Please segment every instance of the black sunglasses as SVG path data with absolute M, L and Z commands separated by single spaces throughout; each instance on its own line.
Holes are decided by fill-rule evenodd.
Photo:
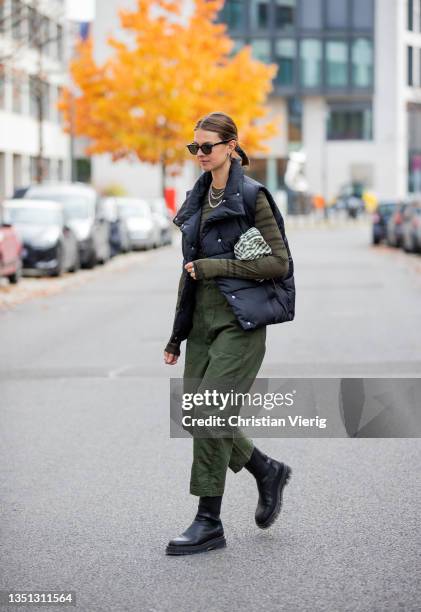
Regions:
M 224 144 L 230 142 L 231 138 L 230 140 L 225 140 L 215 143 L 205 143 L 201 145 L 196 144 L 198 143 L 193 143 L 186 145 L 188 149 L 191 154 L 196 155 L 198 152 L 200 148 L 204 154 L 207 155 L 211 153 L 214 146 L 218 145 L 219 144 Z

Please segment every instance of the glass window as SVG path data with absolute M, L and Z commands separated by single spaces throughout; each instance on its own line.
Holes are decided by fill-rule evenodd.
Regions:
M 300 74 L 301 84 L 305 87 L 318 87 L 321 83 L 322 52 L 321 41 L 316 39 L 305 39 L 301 41 L 300 50 Z
M 251 22 L 251 26 L 253 29 L 260 28 L 267 28 L 269 20 L 268 12 L 269 8 L 269 0 L 250 0 Z
M 329 87 L 345 87 L 348 82 L 348 46 L 346 42 L 338 41 L 326 41 L 326 80 Z
M 37 118 L 39 114 L 39 102 L 40 86 L 40 82 L 38 78 L 30 75 L 29 80 L 30 107 L 30 115 L 35 118 Z
M 328 114 L 328 140 L 372 140 L 372 112 L 371 105 L 366 104 L 359 107 L 342 107 L 330 106 Z
M 241 39 L 235 39 L 233 40 L 234 44 L 230 54 L 232 56 L 236 55 L 245 44 L 245 41 Z
M 2 64 L 0 64 L 0 108 L 5 108 L 5 89 L 6 77 L 5 66 Z
M 252 52 L 253 57 L 263 62 L 269 63 L 271 60 L 270 45 L 270 41 L 266 39 L 256 39 L 251 42 Z
M 296 0 L 275 0 L 275 27 L 282 30 L 291 28 L 294 26 L 296 5 Z
M 373 58 L 372 41 L 367 39 L 356 39 L 352 45 L 352 82 L 355 87 L 370 87 L 373 83 Z
M 413 30 L 413 12 L 414 14 L 413 0 L 407 0 L 407 29 L 409 30 Z
M 11 18 L 12 22 L 12 34 L 13 38 L 17 39 L 21 38 L 23 30 L 24 12 L 25 8 L 20 0 L 12 0 L 11 6 L 12 16 Z
M 322 0 L 301 0 L 301 13 L 300 24 L 303 29 L 322 29 Z
M 359 29 L 372 29 L 374 20 L 374 13 L 373 0 L 352 0 L 352 24 L 354 28 Z
M 303 112 L 302 103 L 302 99 L 296 96 L 287 99 L 288 117 L 288 139 L 289 147 L 296 145 L 301 145 L 302 141 L 302 118 Z
M 240 30 L 244 29 L 244 5 L 242 0 L 226 0 L 223 8 L 220 14 L 221 21 L 225 22 L 231 30 Z
M 63 60 L 63 27 L 57 23 L 56 42 L 57 58 L 59 61 Z
M 326 6 L 327 12 L 326 16 L 328 28 L 334 29 L 338 29 L 345 28 L 348 22 L 348 0 L 327 0 L 327 4 Z
M 410 86 L 414 85 L 413 84 L 413 49 L 410 45 L 407 48 L 407 84 Z
M 22 89 L 23 91 L 22 83 L 23 75 L 19 72 L 14 70 L 12 74 L 12 109 L 14 113 L 22 113 Z
M 274 81 L 279 85 L 284 86 L 293 85 L 294 81 L 296 50 L 296 41 L 289 39 L 276 40 L 275 47 L 275 60 L 278 66 L 278 71 Z

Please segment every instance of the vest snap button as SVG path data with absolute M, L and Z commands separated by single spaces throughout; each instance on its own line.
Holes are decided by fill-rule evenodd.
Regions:
M 221 238 L 218 238 L 218 242 L 221 242 Z

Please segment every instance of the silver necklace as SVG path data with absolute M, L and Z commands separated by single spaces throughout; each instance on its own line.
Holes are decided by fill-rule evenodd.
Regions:
M 214 190 L 212 184 L 208 192 L 208 199 L 209 205 L 212 209 L 220 205 L 222 201 L 225 188 L 225 187 L 218 189 Z M 217 201 L 219 197 L 220 199 L 221 200 Z M 213 204 L 212 202 L 211 200 L 213 200 Z

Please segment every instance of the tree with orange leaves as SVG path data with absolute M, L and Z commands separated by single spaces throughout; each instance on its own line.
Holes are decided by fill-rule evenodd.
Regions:
M 182 16 L 180 0 L 138 0 L 136 11 L 119 11 L 122 29 L 131 34 L 131 43 L 127 44 L 111 37 L 108 41 L 114 52 L 101 67 L 94 62 L 92 40 L 79 42 L 75 59 L 71 62 L 71 74 L 80 94 L 74 97 L 68 90 L 64 91 L 60 104 L 68 130 L 73 129 L 73 133 L 90 138 L 87 154 L 109 153 L 114 160 L 126 158 L 152 163 L 162 163 L 165 188 L 165 167 L 176 167 L 187 159 L 186 142 L 190 142 L 193 127 L 199 118 L 208 113 L 220 109 L 233 117 L 238 126 L 241 143 L 252 153 L 268 151 L 264 141 L 277 133 L 278 118 L 268 120 L 265 101 L 272 88 L 272 81 L 278 67 L 267 65 L 252 58 L 250 46 L 245 47 L 233 57 L 229 56 L 234 44 L 227 35 L 225 24 L 216 24 L 215 19 L 223 4 L 223 0 L 195 0 L 193 12 L 188 18 Z

